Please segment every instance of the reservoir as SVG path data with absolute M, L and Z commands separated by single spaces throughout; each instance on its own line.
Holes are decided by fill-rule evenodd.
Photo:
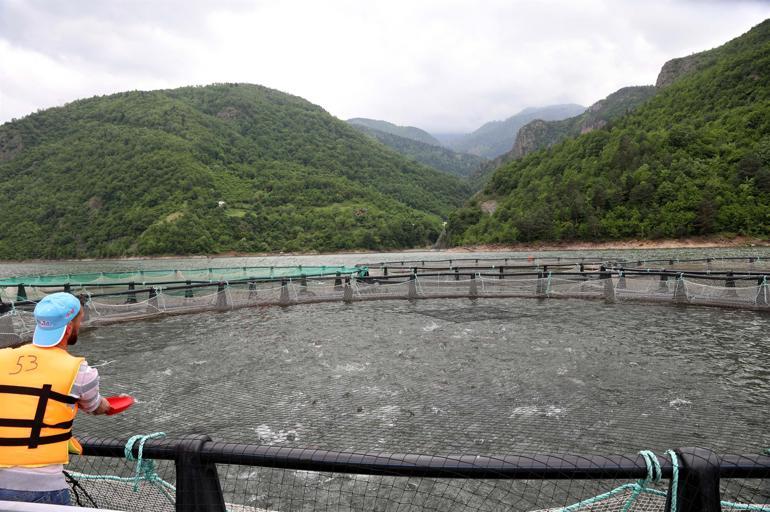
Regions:
M 766 414 L 770 404 L 770 318 L 763 312 L 651 304 L 606 304 L 600 301 L 515 299 L 439 299 L 416 301 L 382 301 L 348 304 L 310 304 L 287 307 L 248 308 L 222 313 L 211 312 L 105 326 L 82 333 L 76 351 L 100 369 L 105 394 L 129 393 L 139 400 L 129 413 L 114 417 L 78 417 L 77 433 L 117 438 L 161 430 L 169 434 L 202 433 L 227 441 L 359 451 L 496 454 L 529 452 L 632 453 L 640 449 L 662 450 L 683 445 L 706 446 L 718 452 L 754 453 L 770 446 Z M 197 268 L 248 265 L 349 264 L 382 260 L 447 258 L 447 253 L 409 253 L 398 255 L 341 255 L 293 257 L 99 261 L 4 264 L 2 275 L 163 268 Z M 704 257 L 705 250 L 624 252 L 626 258 Z M 709 256 L 759 255 L 765 250 L 708 250 Z

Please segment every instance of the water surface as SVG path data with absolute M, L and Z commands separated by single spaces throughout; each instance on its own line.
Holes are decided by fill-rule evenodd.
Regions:
M 475 300 L 458 299 L 305 305 L 198 314 L 98 328 L 83 334 L 78 349 L 100 368 L 105 392 L 128 392 L 140 400 L 131 411 L 118 417 L 78 418 L 77 432 L 107 436 L 128 436 L 139 432 L 206 433 L 216 438 L 289 446 L 308 446 L 345 450 L 489 453 L 560 451 L 594 453 L 621 453 L 693 445 L 706 446 L 721 452 L 755 452 L 770 445 L 766 414 L 770 406 L 770 317 L 763 313 L 712 308 L 617 304 L 576 300 L 496 299 Z

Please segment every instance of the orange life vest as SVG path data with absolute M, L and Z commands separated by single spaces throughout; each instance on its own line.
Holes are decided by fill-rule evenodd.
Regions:
M 72 436 L 72 426 L 77 410 L 77 399 L 69 396 L 83 358 L 71 356 L 66 350 L 57 347 L 43 348 L 31 344 L 16 348 L 0 349 L 0 467 L 21 466 L 30 467 L 69 463 L 69 452 L 80 453 L 80 446 Z

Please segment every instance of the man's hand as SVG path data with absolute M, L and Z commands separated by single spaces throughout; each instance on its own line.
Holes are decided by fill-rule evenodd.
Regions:
M 103 397 L 101 397 L 101 400 L 98 406 L 92 413 L 92 414 L 97 415 L 102 415 L 108 413 L 111 408 L 111 407 L 108 401 Z

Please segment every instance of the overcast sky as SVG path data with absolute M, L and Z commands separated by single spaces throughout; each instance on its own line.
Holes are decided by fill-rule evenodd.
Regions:
M 525 107 L 571 102 L 588 105 L 625 85 L 652 84 L 665 60 L 718 46 L 770 17 L 770 1 L 728 0 L 513 0 L 503 1 L 349 0 L 246 1 L 238 0 L 131 1 L 109 0 L 0 0 L 0 123 L 83 97 L 136 89 L 152 89 L 218 82 L 251 82 L 305 97 L 340 118 L 369 117 L 418 126 L 436 132 L 470 131 L 490 120 L 506 118 Z

